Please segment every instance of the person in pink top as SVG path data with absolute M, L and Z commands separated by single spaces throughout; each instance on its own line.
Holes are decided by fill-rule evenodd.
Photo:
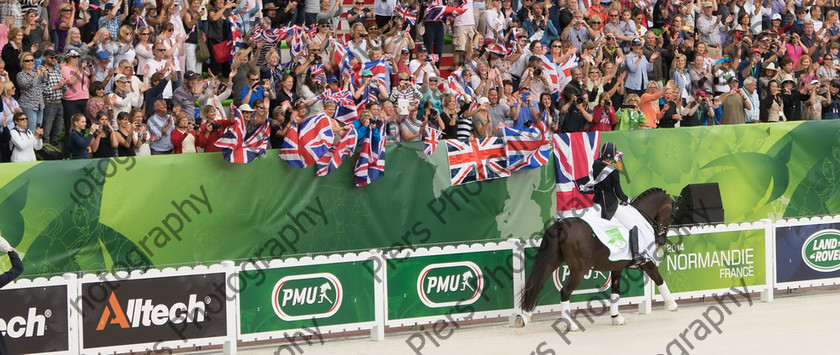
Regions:
M 80 53 L 72 48 L 67 54 L 64 65 L 61 68 L 62 77 L 66 79 L 67 88 L 62 97 L 62 103 L 64 114 L 65 127 L 71 127 L 70 122 L 70 117 L 77 113 L 85 114 L 89 95 L 88 86 L 90 83 L 90 73 L 86 62 L 80 63 Z

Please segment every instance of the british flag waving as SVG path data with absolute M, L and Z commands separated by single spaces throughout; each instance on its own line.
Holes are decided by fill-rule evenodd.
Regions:
M 354 174 L 355 186 L 359 187 L 367 185 L 375 181 L 384 176 L 385 162 L 385 138 L 381 129 L 369 127 L 368 131 L 363 140 L 359 156 L 355 165 Z
M 302 168 L 308 167 L 314 164 L 323 156 L 327 153 L 333 142 L 334 134 L 331 127 L 331 119 L 322 112 L 308 118 L 302 124 L 293 123 L 286 135 L 280 149 L 279 156 L 292 166 Z
M 424 154 L 431 156 L 437 148 L 440 142 L 440 138 L 442 135 L 442 131 L 433 127 L 426 125 L 424 133 Z
M 330 148 L 328 152 L 319 159 L 316 164 L 316 176 L 325 176 L 329 173 L 338 168 L 346 157 L 352 154 L 357 144 L 357 133 L 355 129 L 351 127 L 345 134 L 338 143 Z
M 592 195 L 582 195 L 575 186 L 575 180 L 589 175 L 595 158 L 597 157 L 600 144 L 600 132 L 576 132 L 572 133 L 557 134 L 553 136 L 556 176 L 556 203 L 558 212 L 588 207 L 592 206 Z
M 511 176 L 507 166 L 507 161 L 504 140 L 499 137 L 489 137 L 481 139 L 472 139 L 465 141 L 448 139 L 444 140 L 446 142 L 451 175 L 451 182 L 452 186 L 472 182 L 499 178 Z
M 268 140 L 270 133 L 268 120 L 251 132 L 246 132 L 246 126 L 240 111 L 233 107 L 233 112 L 235 123 L 215 142 L 215 146 L 221 148 L 224 158 L 231 163 L 247 163 L 264 154 L 268 144 Z
M 520 130 L 504 127 L 504 135 L 506 144 L 508 164 L 508 168 L 511 172 L 538 168 L 547 163 L 552 149 L 551 138 L 541 121 L 537 121 L 532 127 Z
M 404 5 L 397 1 L 395 12 L 407 22 L 412 25 L 416 25 L 417 15 L 417 11 L 409 7 Z

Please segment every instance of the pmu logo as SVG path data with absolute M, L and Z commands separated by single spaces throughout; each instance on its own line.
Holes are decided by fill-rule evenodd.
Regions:
M 822 272 L 830 272 L 840 270 L 840 231 L 832 229 L 817 232 L 808 237 L 804 243 L 802 249 L 802 258 L 808 266 L 814 270 Z
M 11 338 L 15 339 L 23 337 L 44 336 L 46 325 L 46 319 L 51 317 L 52 311 L 48 309 L 43 312 L 43 314 L 38 314 L 37 307 L 29 307 L 27 317 L 19 316 L 15 316 L 7 321 L 1 318 L 0 319 L 0 333 L 4 333 Z
M 314 273 L 310 274 L 292 275 L 281 278 L 276 284 L 272 292 L 272 306 L 277 316 L 284 321 L 292 321 L 317 318 L 326 318 L 332 316 L 339 310 L 342 303 L 343 295 L 342 284 L 336 276 L 330 273 Z
M 95 330 L 100 331 L 111 325 L 117 325 L 121 328 L 133 328 L 165 325 L 169 322 L 174 324 L 189 323 L 199 323 L 205 321 L 205 303 L 210 303 L 210 298 L 205 298 L 205 302 L 197 301 L 197 294 L 191 294 L 187 304 L 178 302 L 170 306 L 163 304 L 154 305 L 151 299 L 138 298 L 129 300 L 124 311 L 115 294 L 112 291 Z
M 417 291 L 421 301 L 427 306 L 432 308 L 449 307 L 457 305 L 468 305 L 474 303 L 479 299 L 484 286 L 483 274 L 478 266 L 472 262 L 457 262 L 430 264 L 421 271 L 417 281 Z

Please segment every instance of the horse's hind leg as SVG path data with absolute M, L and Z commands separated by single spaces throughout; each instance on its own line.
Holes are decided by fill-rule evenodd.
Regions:
M 678 305 L 671 295 L 668 287 L 655 265 L 651 261 L 641 265 L 643 271 L 645 271 L 652 281 L 656 284 L 659 291 L 662 296 L 665 303 L 665 307 L 670 311 L 677 311 Z
M 579 331 L 580 329 L 579 324 L 571 317 L 570 297 L 572 293 L 579 285 L 583 278 L 584 274 L 580 271 L 570 267 L 570 277 L 561 291 L 561 311 L 562 315 L 561 317 L 569 331 Z
M 625 319 L 619 312 L 618 308 L 618 304 L 620 299 L 620 283 L 622 272 L 622 270 L 611 271 L 611 289 L 610 312 L 611 320 L 613 325 L 626 325 Z

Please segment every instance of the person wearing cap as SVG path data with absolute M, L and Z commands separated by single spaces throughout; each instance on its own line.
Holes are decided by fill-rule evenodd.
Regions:
M 142 106 L 142 95 L 139 91 L 135 91 L 131 89 L 130 79 L 124 74 L 120 73 L 115 75 L 114 80 L 114 89 L 112 94 L 110 94 L 108 99 L 113 103 L 114 115 L 112 118 L 112 127 L 118 127 L 117 116 L 120 112 L 129 113 L 134 108 L 138 108 Z
M 823 119 L 840 119 L 840 80 L 834 80 L 829 83 L 828 89 L 828 104 L 823 110 Z
M 54 146 L 58 145 L 58 140 L 64 129 L 64 125 L 62 101 L 62 97 L 67 85 L 67 80 L 62 77 L 58 62 L 58 53 L 54 50 L 48 50 L 44 52 L 44 66 L 46 73 L 43 83 L 44 87 L 43 95 L 45 105 L 43 118 L 44 142 Z
M 803 98 L 802 107 L 802 120 L 815 120 L 822 119 L 822 112 L 825 107 L 829 106 L 830 102 L 830 94 L 827 90 L 821 91 L 823 89 L 821 82 L 818 80 L 813 80 L 805 85 L 804 84 L 806 94 Z
M 195 113 L 196 109 L 195 104 L 197 97 L 196 91 L 199 80 L 199 76 L 195 72 L 187 71 L 184 76 L 184 83 L 173 92 L 172 101 L 172 105 L 175 106 L 181 107 L 181 111 L 187 114 L 190 123 L 195 123 L 197 119 Z
M 64 119 L 64 128 L 70 129 L 70 117 L 77 113 L 85 114 L 89 97 L 89 91 L 88 86 L 90 83 L 90 74 L 86 62 L 79 65 L 80 53 L 74 49 L 70 49 L 66 55 L 65 60 L 65 65 L 61 67 L 61 76 L 66 79 L 67 87 L 62 96 L 62 100 Z
M 721 95 L 722 107 L 722 115 L 721 124 L 742 124 L 746 122 L 746 113 L 752 109 L 752 98 L 749 96 L 742 90 L 738 88 L 739 84 L 738 78 L 734 76 L 728 80 L 729 91 Z
M 796 88 L 796 81 L 792 76 L 787 78 L 783 78 L 781 82 L 781 90 L 780 94 L 784 107 L 784 115 L 792 120 L 800 120 L 802 117 L 802 110 L 801 105 L 803 101 L 808 99 L 807 92 L 803 92 L 805 87 Z
M 638 39 L 634 39 L 631 44 L 631 51 L 625 57 L 624 63 L 627 69 L 627 73 L 624 84 L 626 91 L 641 96 L 647 87 L 648 81 L 648 73 L 654 70 L 648 59 L 644 55 L 642 46 L 642 42 Z M 659 57 L 659 52 L 653 52 L 650 59 L 654 60 Z
M 353 92 L 353 96 L 357 103 L 361 105 L 373 102 L 379 103 L 379 100 L 388 100 L 388 91 L 379 80 L 374 80 L 372 72 L 368 69 L 364 69 L 361 74 L 362 78 L 361 83 Z M 335 84 L 337 84 L 337 80 L 335 80 Z
M 793 33 L 802 34 L 803 32 L 804 24 L 807 20 L 807 9 L 803 6 L 796 6 L 794 11 L 795 15 L 795 19 L 791 25 L 790 29 Z
M 772 62 L 765 66 L 763 71 L 758 81 L 758 89 L 761 99 L 765 98 L 767 94 L 767 89 L 769 81 L 775 81 L 780 82 L 779 75 L 779 71 L 775 63 Z
M 424 73 L 430 76 L 441 76 L 439 69 L 434 64 L 430 57 L 426 47 L 422 44 L 417 47 L 414 58 L 409 63 L 409 67 L 410 75 L 414 77 L 415 84 L 419 86 L 423 84 Z
M 111 64 L 111 58 L 107 52 L 101 50 L 96 52 L 95 56 L 96 60 L 93 69 L 93 76 L 92 81 L 100 81 L 104 85 L 106 94 L 110 94 L 113 90 L 112 80 L 116 69 Z
M 708 56 L 715 60 L 721 59 L 721 31 L 724 30 L 723 20 L 721 15 L 716 16 L 713 14 L 715 5 L 710 1 L 705 1 L 701 4 L 703 13 L 696 20 L 696 29 L 699 35 L 700 42 L 705 43 L 708 50 Z
M 769 32 L 773 34 L 781 36 L 785 34 L 792 24 L 787 26 L 787 28 L 782 28 L 781 25 L 782 21 L 782 17 L 780 13 L 776 13 L 771 16 Z

